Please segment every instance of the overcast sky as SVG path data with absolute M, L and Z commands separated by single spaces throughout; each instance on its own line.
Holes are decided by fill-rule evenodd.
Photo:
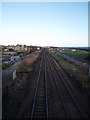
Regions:
M 83 2 L 79 3 L 80 2 L 74 3 L 49 3 L 33 3 L 27 2 L 29 3 L 18 2 L 13 3 L 7 2 L 9 3 L 3 3 L 2 6 L 2 34 L 3 32 L 2 41 L 2 45 L 6 45 L 11 44 L 11 45 L 22 44 L 31 45 L 50 46 L 57 46 L 80 47 L 84 47 L 88 46 L 88 3 Z

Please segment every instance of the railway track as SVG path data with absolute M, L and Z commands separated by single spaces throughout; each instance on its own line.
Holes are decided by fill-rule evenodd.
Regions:
M 35 90 L 34 98 L 32 108 L 31 115 L 31 119 L 36 118 L 44 118 L 48 119 L 48 106 L 47 91 L 47 79 L 46 70 L 45 55 L 43 51 L 42 53 L 41 62 L 40 63 L 40 67 L 38 75 L 38 77 Z
M 28 80 L 26 92 L 25 91 L 24 97 L 21 96 L 21 98 L 23 98 L 22 102 L 20 108 L 16 114 L 17 118 L 31 118 L 31 120 L 35 118 L 39 119 L 58 119 L 67 118 L 65 119 L 74 118 L 87 118 L 87 112 L 83 112 L 84 108 L 83 110 L 80 108 L 83 108 L 83 104 L 80 105 L 78 101 L 77 102 L 74 95 L 74 91 L 72 92 L 73 89 L 70 89 L 70 84 L 68 88 L 68 84 L 65 80 L 66 77 L 62 77 L 65 76 L 61 74 L 57 64 L 51 55 L 44 49 L 40 54 L 37 59 L 32 65 L 32 73 L 29 74 Z M 85 103 L 84 105 L 86 105 Z
M 68 119 L 69 118 L 83 118 L 82 112 L 81 111 L 77 103 L 69 89 L 66 83 L 65 82 L 65 81 L 59 71 L 53 60 L 53 58 L 51 58 L 51 57 L 48 53 L 47 57 L 48 63 L 49 61 L 49 65 L 51 72 L 51 73 L 53 77 L 54 82 L 59 96 L 60 100 L 61 103 L 66 117 L 64 117 Z

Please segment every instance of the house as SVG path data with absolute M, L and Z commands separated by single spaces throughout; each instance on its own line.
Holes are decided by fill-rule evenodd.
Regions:
M 24 45 L 21 45 L 21 50 L 24 51 Z
M 23 49 L 26 51 L 29 49 L 26 47 Z
M 17 51 L 21 51 L 21 46 L 20 45 L 16 45 L 15 50 Z
M 4 52 L 8 52 L 9 51 L 6 47 L 4 50 Z
M 38 48 L 37 46 L 37 50 L 40 50 L 39 46 Z
M 72 49 L 72 52 L 75 52 L 76 50 L 77 49 Z

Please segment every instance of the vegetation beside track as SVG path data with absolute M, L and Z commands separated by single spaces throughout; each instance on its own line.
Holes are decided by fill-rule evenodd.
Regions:
M 80 91 L 85 93 L 86 95 L 88 91 L 88 86 L 90 88 L 90 84 L 88 85 L 88 71 L 84 71 L 86 70 L 80 68 L 80 67 L 73 63 L 69 62 L 60 56 L 55 53 L 51 53 L 53 57 L 54 57 L 61 67 L 69 77 L 73 84 L 77 86 L 79 90 L 82 90 Z
M 81 50 L 73 51 L 69 50 L 66 50 L 62 51 L 62 53 L 74 58 L 85 62 L 86 61 L 89 65 L 90 67 L 90 51 Z
M 17 68 L 17 73 L 22 72 L 28 73 L 33 69 L 29 66 L 33 63 L 34 63 L 34 62 L 38 56 L 40 52 L 39 50 L 38 52 L 36 52 L 27 56 L 27 58 L 22 61 Z
M 3 70 L 11 66 L 11 64 L 9 63 L 2 63 L 2 68 Z
M 88 57 L 88 51 L 81 50 L 83 51 L 79 50 L 75 51 L 68 50 L 65 50 L 61 52 L 65 54 L 66 54 L 74 58 L 85 59 Z
M 31 54 L 33 55 L 26 56 L 28 57 L 24 59 L 20 64 L 19 66 L 18 64 L 17 71 L 17 76 L 15 80 L 14 79 L 12 84 L 8 86 L 8 94 L 3 96 L 3 103 L 2 107 L 3 105 L 3 110 L 2 115 L 3 113 L 3 118 L 5 118 L 12 117 L 12 119 L 14 115 L 14 118 L 16 113 L 17 115 L 16 111 L 18 111 L 18 107 L 19 109 L 22 103 L 23 98 L 24 99 L 25 92 L 27 88 L 27 85 L 30 84 L 30 78 L 27 77 L 31 74 L 32 67 L 31 69 L 31 66 L 37 58 L 40 53 L 40 51 L 39 51 L 35 53 Z

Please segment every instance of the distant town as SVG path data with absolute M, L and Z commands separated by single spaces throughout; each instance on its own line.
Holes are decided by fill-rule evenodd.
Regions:
M 43 47 L 37 46 L 30 46 L 18 44 L 16 45 L 7 45 L 9 46 L 2 45 L 0 48 L 0 61 L 2 61 L 2 63 L 8 63 L 13 64 L 20 61 L 21 59 L 22 61 L 25 57 L 26 56 L 29 54 L 31 54 L 31 53 L 39 50 Z M 53 50 L 51 51 L 56 50 L 61 52 L 65 50 L 69 50 L 74 52 L 78 50 L 78 49 L 82 50 L 80 49 L 88 51 L 88 48 L 74 48 L 60 47 L 61 48 L 57 47 L 47 47 L 48 50 Z
M 89 58 L 90 54 L 88 48 L 72 47 L 59 47 L 49 46 L 45 47 L 37 46 L 30 46 L 18 44 L 16 45 L 6 45 L 8 46 L 2 45 L 0 48 L 0 65 L 2 68 L 2 86 L 3 106 L 3 117 L 8 118 L 8 116 L 13 117 L 11 116 L 25 117 L 23 114 L 23 110 L 27 110 L 26 111 L 25 113 L 27 118 L 27 113 L 31 115 L 32 118 L 35 115 L 33 114 L 28 111 L 28 105 L 32 111 L 33 109 L 32 105 L 34 105 L 34 103 L 31 96 L 32 95 L 36 102 L 39 100 L 38 104 L 41 108 L 41 114 L 38 110 L 35 114 L 38 113 L 41 115 L 42 111 L 45 111 L 47 106 L 45 102 L 47 96 L 48 96 L 48 104 L 49 106 L 51 102 L 51 108 L 54 103 L 55 105 L 58 103 L 51 99 L 55 99 L 51 95 L 52 88 L 54 88 L 55 93 L 53 96 L 56 96 L 57 93 L 59 93 L 56 88 L 55 86 L 59 85 L 59 89 L 62 93 L 63 96 L 64 95 L 66 95 L 65 89 L 67 88 L 60 81 L 64 80 L 65 81 L 69 81 L 72 86 L 75 86 L 75 90 L 76 89 L 84 95 L 84 97 L 87 97 L 88 91 L 87 93 L 88 83 L 88 69 L 89 71 L 89 77 L 90 75 L 90 63 Z M 83 106 L 83 108 L 84 113 L 86 118 L 87 116 L 87 110 L 85 111 L 84 109 L 88 109 L 87 108 L 87 103 L 83 102 L 82 104 L 84 104 L 85 108 Z M 36 90 L 37 87 L 36 84 L 39 77 L 38 93 Z M 33 95 L 34 91 L 37 92 L 37 98 Z M 54 108 L 56 109 L 56 113 L 54 114 L 58 113 L 58 105 Z M 77 108 L 78 115 L 75 111 L 74 113 L 77 118 L 79 113 Z M 69 111 L 74 108 L 72 106 L 72 108 L 68 107 L 68 111 Z M 57 80 L 57 84 L 56 85 L 56 81 L 52 87 L 52 83 Z M 46 78 L 47 76 L 47 84 L 45 84 Z M 38 99 L 37 101 L 37 99 L 40 94 L 40 100 Z M 46 97 L 46 89 L 47 88 L 47 95 Z M 60 99 L 57 96 L 57 101 Z M 63 95 L 62 91 L 64 91 L 65 93 Z M 68 82 L 66 86 L 69 86 Z M 33 91 L 30 94 L 29 91 Z M 71 100 L 73 99 L 71 98 L 67 98 Z M 72 103 L 74 106 L 75 102 L 74 104 L 72 100 Z M 34 106 L 35 110 L 37 107 Z M 58 118 L 59 116 L 61 114 L 58 114 Z M 74 84 L 73 80 L 74 81 L 76 82 Z M 26 97 L 24 99 L 23 95 L 24 96 Z M 70 91 L 74 91 L 73 89 Z M 26 103 L 28 103 L 27 105 L 26 107 Z M 33 86 L 34 84 L 34 87 L 30 87 Z M 63 116 L 65 117 L 64 113 Z M 41 106 L 45 105 L 44 106 L 44 107 Z M 40 93 L 42 92 L 43 94 Z M 28 96 L 25 95 L 27 94 Z M 81 104 L 81 99 L 80 102 Z
M 41 49 L 41 47 L 31 46 L 21 45 L 17 44 L 16 46 L 14 45 L 2 46 L 1 49 L 2 49 L 0 55 L 1 53 L 2 57 L 0 57 L 0 61 L 2 61 L 2 63 L 8 63 L 13 64 L 20 61 L 20 60 L 24 59 L 26 55 L 31 54 L 31 53 Z

